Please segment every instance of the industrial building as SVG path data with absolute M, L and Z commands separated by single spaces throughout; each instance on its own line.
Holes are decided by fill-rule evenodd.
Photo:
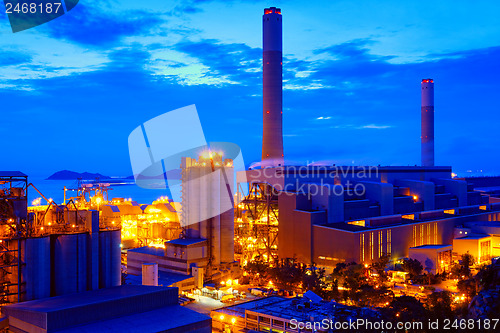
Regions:
M 309 292 L 300 298 L 287 298 L 275 296 L 259 299 L 243 303 L 214 310 L 211 313 L 213 330 L 217 332 L 242 332 L 250 330 L 261 332 L 329 332 L 328 328 L 324 328 L 316 326 L 312 329 L 304 327 L 299 330 L 296 325 L 299 322 L 306 324 L 312 325 L 321 323 L 323 320 L 327 320 L 333 331 L 336 323 L 348 322 L 349 318 L 354 320 L 360 318 L 376 321 L 381 319 L 380 314 L 372 309 L 352 307 L 332 302 L 323 301 L 316 294 L 309 298 L 307 296 Z
M 465 181 L 451 179 L 451 168 L 443 167 L 374 167 L 370 169 L 361 167 L 303 167 L 273 168 L 246 171 L 244 175 L 248 181 L 270 185 L 278 199 L 278 213 L 279 226 L 276 256 L 280 258 L 296 258 L 303 263 L 315 263 L 321 266 L 333 267 L 340 262 L 370 262 L 376 260 L 384 253 L 390 254 L 393 259 L 408 257 L 410 248 L 425 245 L 452 245 L 454 237 L 454 228 L 465 223 L 498 221 L 500 217 L 500 204 L 489 203 L 489 197 L 474 191 Z
M 180 237 L 166 241 L 162 249 L 156 249 L 149 247 L 143 247 L 127 250 L 127 270 L 129 274 L 140 275 L 142 271 L 142 265 L 148 263 L 158 263 L 159 279 L 164 281 L 179 280 L 174 285 L 178 286 L 180 291 L 202 288 L 204 281 L 215 281 L 226 280 L 238 274 L 238 265 L 234 258 L 234 178 L 233 161 L 224 157 L 222 152 L 205 151 L 196 159 L 182 156 L 181 172 L 182 200 L 180 212 L 180 222 L 182 229 Z
M 273 7 L 264 9 L 263 22 L 263 106 L 263 144 L 261 168 L 238 172 L 237 177 L 238 196 L 246 196 L 236 209 L 235 233 L 237 257 L 242 264 L 257 258 L 271 262 L 276 259 L 295 258 L 301 262 L 331 268 L 341 262 L 369 263 L 388 253 L 394 261 L 411 255 L 425 257 L 417 253 L 428 251 L 427 258 L 432 262 L 430 270 L 436 272 L 447 269 L 451 260 L 450 247 L 457 247 L 451 255 L 459 255 L 464 249 L 453 244 L 464 244 L 471 236 L 460 240 L 455 235 L 455 228 L 468 228 L 496 240 L 488 242 L 476 237 L 478 260 L 483 261 L 495 253 L 492 245 L 497 240 L 500 209 L 497 199 L 483 191 L 477 191 L 464 180 L 453 178 L 451 166 L 435 166 L 434 145 L 434 80 L 430 78 L 421 80 L 421 166 L 339 166 L 333 165 L 297 166 L 271 162 L 272 152 L 282 152 L 282 84 L 277 82 L 283 63 L 274 60 L 282 56 L 282 14 L 280 9 Z M 271 135 L 281 136 L 270 141 Z
M 2 314 L 8 316 L 10 332 L 63 332 L 67 333 L 86 332 L 183 332 L 211 333 L 211 319 L 207 316 L 178 305 L 178 291 L 174 288 L 143 286 L 132 286 L 128 285 L 84 292 L 78 294 L 66 295 L 9 305 L 2 308 Z
M 100 224 L 98 211 L 78 208 L 72 201 L 64 205 L 58 205 L 49 199 L 46 207 L 39 206 L 28 213 L 27 196 L 28 189 L 37 189 L 27 181 L 29 176 L 17 171 L 0 172 L 0 283 L 2 287 L 0 291 L 1 304 L 32 300 L 121 285 L 121 269 L 120 226 L 111 227 Z
M 114 198 L 99 206 L 100 216 L 103 224 L 109 226 L 121 226 L 122 245 L 124 249 L 146 246 L 163 247 L 166 240 L 174 239 L 179 237 L 181 230 L 179 216 L 180 208 L 180 204 L 174 202 L 170 199 L 166 197 L 161 197 L 149 204 L 143 204 L 141 205 L 134 201 L 121 198 Z
M 423 269 L 428 272 L 434 274 L 442 273 L 447 271 L 449 272 L 451 268 L 452 262 L 452 245 L 430 245 L 423 245 L 415 247 L 411 247 L 409 250 L 409 258 L 418 260 L 423 265 Z

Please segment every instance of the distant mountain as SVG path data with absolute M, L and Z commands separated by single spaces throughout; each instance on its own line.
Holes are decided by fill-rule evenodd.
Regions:
M 92 173 L 86 172 L 80 173 L 67 170 L 63 170 L 55 173 L 48 177 L 46 180 L 76 180 L 80 178 L 83 180 L 96 180 L 94 179 L 98 178 L 101 180 L 108 179 L 110 179 L 110 177 L 97 173 Z

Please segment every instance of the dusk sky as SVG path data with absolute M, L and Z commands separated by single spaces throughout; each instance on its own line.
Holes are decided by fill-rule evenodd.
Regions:
M 297 162 L 329 161 L 338 165 L 420 165 L 420 81 L 424 78 L 435 79 L 436 165 L 449 165 L 460 174 L 468 170 L 500 175 L 499 133 L 500 115 L 500 2 L 492 1 L 264 1 L 123 1 L 82 1 L 67 14 L 41 26 L 13 34 L 2 5 L 0 15 L 0 85 L 2 148 L 1 170 L 21 170 L 31 176 L 47 176 L 62 169 L 128 176 L 131 172 L 127 141 L 130 132 L 145 121 L 168 111 L 195 103 L 208 141 L 229 141 L 240 145 L 247 165 L 260 159 L 262 135 L 262 16 L 264 7 L 275 6 L 281 8 L 283 16 L 284 80 L 283 106 L 285 159 Z

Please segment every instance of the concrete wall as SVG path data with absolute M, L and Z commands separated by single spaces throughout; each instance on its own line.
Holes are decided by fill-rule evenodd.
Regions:
M 315 241 L 314 246 L 314 254 L 313 261 L 319 265 L 334 267 L 337 263 L 346 261 L 347 262 L 360 262 L 360 252 L 359 234 L 330 228 L 318 225 L 314 225 L 313 228 L 313 236 Z
M 311 203 L 313 210 L 320 210 L 326 212 L 326 223 L 344 222 L 344 198 L 343 187 L 340 185 L 323 184 L 325 185 L 314 184 L 313 186 L 316 186 L 317 194 L 312 196 Z
M 380 208 L 380 215 L 390 215 L 394 213 L 394 189 L 392 184 L 372 182 L 364 182 L 358 182 L 365 186 L 366 193 L 365 197 L 374 202 L 379 204 Z
M 468 206 L 467 197 L 467 182 L 464 180 L 459 180 L 439 178 L 432 179 L 436 184 L 443 185 L 445 188 L 446 192 L 450 193 L 457 197 L 459 206 Z
M 396 185 L 408 187 L 411 195 L 415 195 L 418 197 L 417 201 L 422 201 L 424 206 L 424 210 L 433 210 L 435 207 L 434 194 L 435 196 L 435 187 L 434 183 L 427 181 L 422 181 L 407 179 L 401 179 L 396 181 Z

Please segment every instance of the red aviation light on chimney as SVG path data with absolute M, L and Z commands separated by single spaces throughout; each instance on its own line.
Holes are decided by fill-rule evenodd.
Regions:
M 422 83 L 433 83 L 433 79 L 424 79 L 423 78 Z
M 266 8 L 264 11 L 265 16 L 266 14 L 270 14 L 275 13 L 281 15 L 281 9 L 279 8 L 273 7 L 269 7 L 271 8 Z

